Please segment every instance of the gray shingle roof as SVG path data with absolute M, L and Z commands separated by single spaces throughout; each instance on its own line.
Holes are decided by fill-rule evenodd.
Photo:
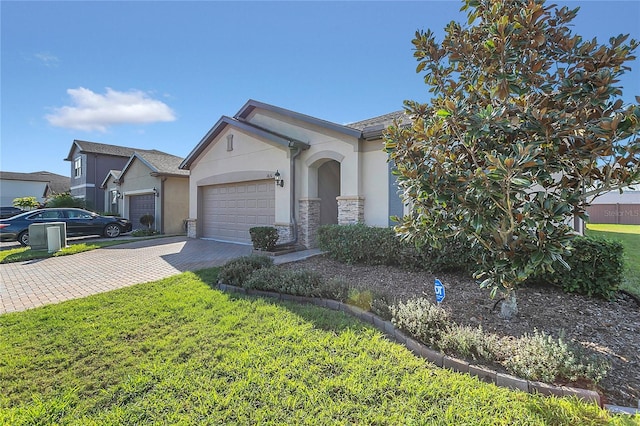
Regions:
M 70 190 L 70 178 L 68 177 L 45 171 L 40 171 L 38 172 L 27 173 L 11 172 L 0 172 L 0 179 L 9 180 L 17 180 L 39 182 L 47 182 L 50 192 L 57 193 L 63 193 Z
M 404 113 L 406 111 L 397 111 L 390 113 L 346 125 L 348 126 L 361 131 L 362 133 L 362 138 L 366 140 L 378 140 L 382 138 L 382 134 L 385 129 L 394 123 L 395 120 L 399 121 L 401 126 L 409 125 L 411 121 L 410 117 Z
M 359 130 L 364 131 L 369 128 L 376 127 L 387 127 L 392 124 L 395 119 L 400 119 L 402 124 L 406 124 L 410 123 L 410 118 L 406 115 L 404 110 L 401 110 L 375 117 L 352 123 L 345 124 L 347 126 Z
M 135 152 L 148 152 L 165 154 L 161 151 L 155 150 L 149 150 L 127 147 L 80 140 L 74 140 L 73 144 L 66 159 L 64 160 L 70 161 L 74 160 L 71 157 L 75 146 L 83 153 L 91 153 L 116 156 L 125 157 L 130 157 Z
M 151 168 L 154 173 L 176 175 L 189 176 L 189 170 L 183 170 L 178 168 L 184 159 L 180 157 L 157 151 L 136 151 L 135 153 L 137 157 L 147 164 Z

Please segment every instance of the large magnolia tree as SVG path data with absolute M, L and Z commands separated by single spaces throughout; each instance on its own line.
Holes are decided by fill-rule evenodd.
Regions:
M 465 0 L 463 7 L 469 17 L 466 24 L 451 22 L 441 43 L 431 31 L 417 32 L 413 41 L 418 73 L 422 73 L 432 97 L 428 105 L 406 100 L 405 109 L 412 119 L 411 126 L 394 125 L 388 129 L 385 138 L 386 149 L 396 169 L 403 199 L 412 206 L 411 214 L 399 219 L 398 233 L 408 239 L 438 247 L 442 240 L 461 235 L 483 249 L 475 276 L 483 286 L 505 294 L 502 315 L 509 317 L 518 311 L 514 291 L 532 274 L 551 272 L 559 265 L 564 265 L 575 232 L 572 226 L 574 217 L 584 218 L 587 203 L 602 192 L 624 187 L 640 180 L 640 106 L 623 104 L 618 79 L 626 70 L 639 43 L 623 35 L 611 38 L 608 44 L 599 44 L 597 40 L 584 40 L 569 29 L 578 11 L 546 5 L 541 0 Z

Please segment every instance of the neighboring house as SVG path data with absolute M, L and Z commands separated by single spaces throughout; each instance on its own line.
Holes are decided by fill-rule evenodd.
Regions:
M 189 199 L 189 172 L 178 168 L 184 158 L 156 151 L 135 151 L 130 157 L 121 170 L 109 170 L 100 187 L 105 193 L 104 205 L 106 210 L 112 213 L 117 213 L 131 220 L 134 229 L 143 228 L 140 219 L 143 215 L 150 214 L 154 217 L 153 229 L 166 234 L 176 234 L 185 232 L 185 221 L 188 217 Z
M 43 203 L 47 197 L 56 194 L 64 193 L 70 191 L 70 181 L 68 177 L 44 171 L 29 173 L 5 172 L 0 172 L 0 206 L 12 206 L 14 198 L 29 197 L 35 197 L 39 203 Z
M 249 99 L 234 117 L 222 116 L 186 158 L 180 167 L 190 171 L 190 198 L 188 236 L 244 243 L 250 243 L 248 229 L 253 226 L 274 226 L 279 230 L 280 242 L 295 241 L 307 247 L 315 247 L 318 227 L 323 224 L 347 224 L 360 222 L 374 226 L 390 226 L 390 215 L 402 215 L 404 210 L 382 143 L 382 130 L 396 118 L 406 120 L 402 111 L 348 125 L 341 125 Z
M 624 189 L 623 194 L 616 190 L 608 192 L 598 197 L 591 202 L 591 206 L 587 208 L 590 223 L 623 224 L 640 225 L 640 190 Z
M 107 174 L 112 170 L 122 170 L 134 152 L 165 153 L 155 150 L 146 150 L 79 140 L 74 140 L 65 161 L 71 162 L 71 196 L 85 200 L 88 209 L 100 212 L 107 210 L 109 205 L 105 206 L 105 191 L 99 186 Z

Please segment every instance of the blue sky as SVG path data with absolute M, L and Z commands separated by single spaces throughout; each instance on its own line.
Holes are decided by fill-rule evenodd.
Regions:
M 74 139 L 164 151 L 184 158 L 222 115 L 234 115 L 249 98 L 342 124 L 356 121 L 402 109 L 404 99 L 428 100 L 428 94 L 421 75 L 416 74 L 411 42 L 416 29 L 431 29 L 439 35 L 450 20 L 466 21 L 458 1 L 369 2 L 365 1 L 282 2 L 148 1 L 127 2 L 113 1 L 1 1 L 1 91 L 0 170 L 16 172 L 48 171 L 69 176 L 70 164 L 64 161 Z M 640 40 L 640 1 L 599 1 L 554 2 L 580 8 L 573 31 L 585 38 L 597 37 L 601 43 L 622 32 Z M 640 60 L 636 60 L 622 83 L 627 103 L 640 93 Z

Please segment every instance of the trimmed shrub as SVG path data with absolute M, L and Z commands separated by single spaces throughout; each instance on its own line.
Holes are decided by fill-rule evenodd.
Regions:
M 318 235 L 318 244 L 321 249 L 327 252 L 329 257 L 340 262 L 350 264 L 356 264 L 398 266 L 405 269 L 426 270 L 437 272 L 458 271 L 469 272 L 479 252 L 471 246 L 466 240 L 455 238 L 445 242 L 440 249 L 435 249 L 425 246 L 418 249 L 412 244 L 402 240 L 397 236 L 392 228 L 369 227 L 363 224 L 353 225 L 325 225 L 319 228 Z
M 493 361 L 496 359 L 500 346 L 500 340 L 498 336 L 492 333 L 485 334 L 481 326 L 474 328 L 467 326 L 462 326 L 456 324 L 443 333 L 438 344 L 439 349 L 447 353 L 453 353 L 466 358 L 470 358 L 474 360 Z
M 518 339 L 502 339 L 506 353 L 506 357 L 503 363 L 508 370 L 522 378 L 550 383 L 557 379 L 567 379 L 571 381 L 586 379 L 598 383 L 606 374 L 610 366 L 602 359 L 584 357 L 576 347 L 572 347 L 560 338 L 556 339 L 546 334 L 535 331 L 533 335 L 526 334 Z
M 392 316 L 392 323 L 397 327 L 407 332 L 420 341 L 432 347 L 437 348 L 443 334 L 447 332 L 451 325 L 448 313 L 442 308 L 435 305 L 425 298 L 418 298 L 399 303 L 390 308 Z
M 567 256 L 565 260 L 572 269 L 568 270 L 561 265 L 557 265 L 553 274 L 549 273 L 535 277 L 533 281 L 540 281 L 559 286 L 567 293 L 574 293 L 585 294 L 589 296 L 597 296 L 609 300 L 613 298 L 618 290 L 623 278 L 624 267 L 623 254 L 623 247 L 621 243 L 598 237 L 575 237 L 572 242 L 572 248 L 571 256 Z
M 272 251 L 277 243 L 279 236 L 276 228 L 272 227 L 251 227 L 249 231 L 253 245 L 255 250 Z
M 269 268 L 273 266 L 273 258 L 266 256 L 245 256 L 230 261 L 221 267 L 218 275 L 219 281 L 229 285 L 242 286 L 251 274 L 258 269 Z
M 153 224 L 154 224 L 155 220 L 154 216 L 150 214 L 146 214 L 142 216 L 141 216 L 139 220 L 141 224 L 147 228 L 148 229 L 150 229 Z
M 370 227 L 363 224 L 355 224 L 353 225 L 325 225 L 320 227 L 318 231 L 318 245 L 322 250 L 327 251 L 330 257 L 338 261 L 349 264 L 361 263 L 371 265 L 398 265 L 398 256 L 400 249 L 400 242 L 391 228 Z
M 442 242 L 442 247 L 437 249 L 425 246 L 417 250 L 422 269 L 437 272 L 465 272 L 470 273 L 476 269 L 475 266 L 482 253 L 478 247 L 474 247 L 470 242 L 462 237 L 453 237 Z
M 243 287 L 249 289 L 253 289 L 277 292 L 300 296 L 318 296 L 322 287 L 322 278 L 320 274 L 316 272 L 307 270 L 285 270 L 278 268 L 265 268 L 254 271 L 244 283 Z

